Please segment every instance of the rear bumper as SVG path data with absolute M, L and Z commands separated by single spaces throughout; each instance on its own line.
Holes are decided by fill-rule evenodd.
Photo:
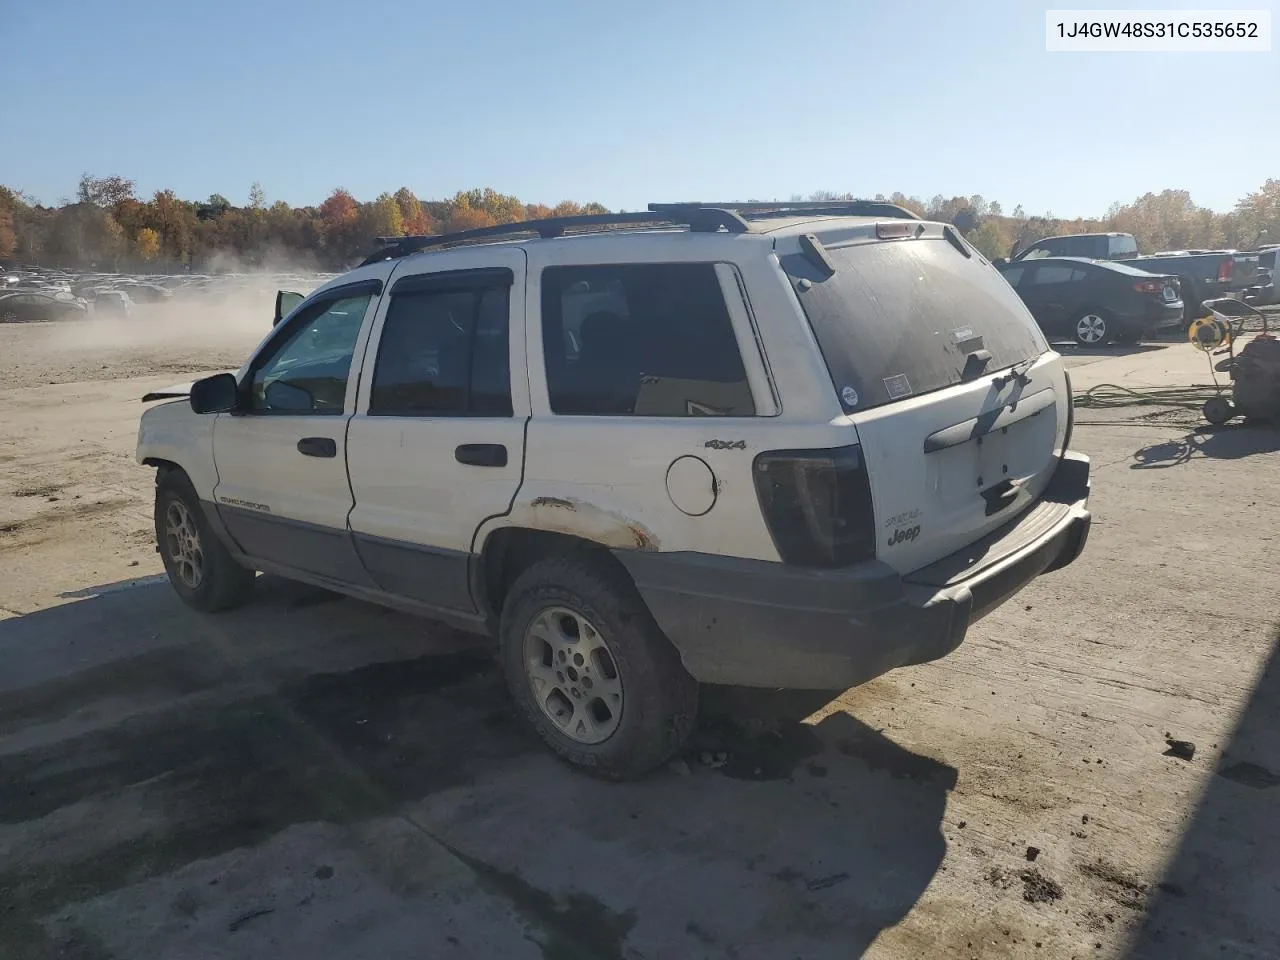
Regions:
M 1171 302 L 1153 301 L 1146 303 L 1141 311 L 1130 315 L 1117 315 L 1117 326 L 1120 331 L 1142 335 L 1148 335 L 1180 326 L 1184 323 L 1184 302 L 1180 300 Z
M 870 680 L 894 668 L 939 659 L 960 645 L 970 625 L 1003 603 L 1036 577 L 1072 563 L 1083 550 L 1090 526 L 1088 457 L 1068 452 L 1042 498 L 1019 518 L 964 550 L 904 577 L 878 560 L 838 570 L 810 570 L 777 563 L 686 553 L 618 552 L 655 619 L 679 651 L 689 673 L 702 682 L 786 689 L 842 690 Z

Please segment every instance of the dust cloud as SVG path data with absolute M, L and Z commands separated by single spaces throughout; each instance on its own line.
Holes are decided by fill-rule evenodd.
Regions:
M 84 352 L 115 351 L 137 348 L 149 350 L 168 347 L 184 350 L 206 348 L 219 352 L 239 350 L 248 353 L 271 330 L 275 288 L 268 290 L 238 292 L 225 297 L 207 300 L 188 299 L 179 295 L 166 302 L 135 304 L 130 316 L 98 310 L 82 321 L 57 323 L 48 345 L 58 350 Z
M 96 308 L 86 318 L 39 323 L 0 324 L 0 387 L 77 382 L 151 376 L 172 376 L 172 382 L 185 382 L 190 376 L 239 368 L 271 330 L 276 289 L 309 293 L 328 279 L 322 274 L 260 274 L 195 278 L 161 302 L 135 302 L 130 315 Z M 125 284 L 111 284 L 117 289 L 129 289 Z

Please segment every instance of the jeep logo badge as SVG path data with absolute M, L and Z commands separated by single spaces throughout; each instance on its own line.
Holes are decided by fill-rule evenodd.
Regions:
M 896 529 L 888 540 L 887 545 L 891 547 L 901 543 L 913 541 L 919 534 L 921 529 L 919 524 L 909 528 L 900 528 Z

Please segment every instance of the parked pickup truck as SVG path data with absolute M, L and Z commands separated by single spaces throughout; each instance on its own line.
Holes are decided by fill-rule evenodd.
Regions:
M 1246 290 L 1259 284 L 1263 270 L 1258 253 L 1229 250 L 1194 250 L 1162 252 L 1140 256 L 1133 235 L 1120 233 L 1070 235 L 1044 238 L 1013 254 L 1008 261 L 996 261 L 997 266 L 1048 257 L 1076 256 L 1100 260 L 1115 260 L 1159 276 L 1172 275 L 1178 277 L 1184 309 L 1184 318 L 1187 323 L 1207 314 L 1202 305 L 1205 300 L 1242 294 Z
M 1202 250 L 1157 253 L 1124 260 L 1127 265 L 1156 274 L 1175 275 L 1179 278 L 1184 306 L 1184 318 L 1188 323 L 1207 314 L 1202 303 L 1207 300 L 1236 295 L 1257 284 L 1260 267 L 1258 254 L 1227 250 L 1206 251 Z

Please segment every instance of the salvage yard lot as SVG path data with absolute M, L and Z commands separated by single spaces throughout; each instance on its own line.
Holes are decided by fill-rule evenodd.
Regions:
M 639 784 L 607 785 L 567 771 L 516 723 L 495 667 L 456 632 L 301 586 L 266 579 L 254 605 L 216 618 L 194 615 L 162 583 L 151 528 L 151 473 L 132 462 L 140 395 L 196 372 L 236 367 L 257 337 L 138 345 L 106 340 L 80 350 L 51 325 L 0 326 L 0 958 L 550 957 L 563 958 L 1270 957 L 1280 955 L 1280 663 L 1274 652 L 1280 639 L 1280 432 L 1236 426 L 1197 433 L 1197 417 L 1140 410 L 1080 411 L 1075 446 L 1094 458 L 1093 531 L 1081 561 L 1038 582 L 979 624 L 949 659 L 896 672 L 826 704 L 806 698 L 713 690 L 704 723 L 685 760 Z M 1183 345 L 1067 354 L 1078 391 L 1100 382 L 1187 385 L 1205 380 L 1203 357 Z M 1166 736 L 1196 745 L 1190 760 L 1167 755 Z

